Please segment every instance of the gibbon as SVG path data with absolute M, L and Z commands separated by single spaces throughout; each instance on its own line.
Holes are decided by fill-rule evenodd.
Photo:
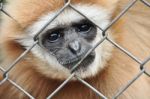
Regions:
M 37 99 L 44 99 L 48 96 L 66 79 L 71 75 L 70 71 L 75 64 L 79 62 L 86 53 L 98 42 L 103 39 L 103 32 L 95 25 L 97 25 L 104 30 L 131 0 L 71 0 L 72 5 L 96 24 L 94 24 L 90 21 L 69 7 L 68 7 L 43 31 L 37 36 L 38 43 L 26 56 L 9 71 L 9 79 L 14 81 L 25 90 Z M 2 15 L 1 20 L 0 44 L 4 60 L 0 66 L 7 70 L 9 65 L 22 53 L 27 49 L 31 47 L 35 42 L 34 38 L 35 38 L 37 32 L 46 24 L 48 20 L 53 18 L 64 5 L 64 0 L 7 0 L 7 4 L 4 8 L 17 22 L 5 15 Z M 124 86 L 140 72 L 140 67 L 138 63 L 111 44 L 108 40 L 104 40 L 104 42 L 88 55 L 74 72 L 77 75 L 86 81 L 99 91 L 109 98 L 112 98 L 117 93 L 120 88 Z M 142 3 L 139 0 L 133 7 L 106 31 L 109 38 L 130 52 L 140 60 L 142 61 L 150 56 L 150 37 L 149 33 L 150 29 L 150 9 Z M 68 84 L 53 97 L 53 99 L 99 99 L 95 93 L 77 80 L 74 77 Z M 127 90 L 120 95 L 119 99 L 150 99 L 150 80 L 146 74 L 143 74 L 140 78 L 135 81 Z M 7 81 L 0 86 L 0 99 L 28 99 L 28 97 L 9 82 Z

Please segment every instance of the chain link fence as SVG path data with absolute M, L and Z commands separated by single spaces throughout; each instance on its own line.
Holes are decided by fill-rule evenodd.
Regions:
M 48 96 L 47 95 L 47 99 L 51 99 L 54 95 L 58 95 L 57 94 L 68 82 L 75 77 L 78 81 L 82 83 L 89 88 L 94 92 L 101 98 L 104 99 L 108 99 L 108 98 L 88 83 L 76 75 L 75 74 L 74 72 L 75 70 L 84 59 L 98 46 L 106 40 L 116 47 L 116 48 L 120 50 L 137 63 L 139 64 L 140 71 L 132 80 L 128 81 L 128 83 L 124 86 L 122 86 L 118 92 L 111 98 L 113 99 L 117 99 L 123 92 L 127 90 L 127 88 L 135 82 L 142 74 L 147 74 L 145 75 L 150 76 L 150 73 L 146 72 L 145 65 L 146 64 L 150 61 L 150 57 L 145 59 L 146 60 L 142 61 L 136 57 L 131 53 L 108 37 L 107 33 L 106 33 L 110 27 L 111 28 L 122 16 L 128 12 L 130 8 L 134 6 L 137 2 L 141 2 L 146 6 L 150 7 L 150 5 L 149 1 L 143 0 L 130 0 L 130 1 L 124 9 L 119 13 L 117 17 L 115 17 L 107 27 L 108 28 L 103 29 L 96 24 L 90 19 L 80 12 L 80 10 L 76 9 L 70 2 L 72 1 L 70 0 L 64 0 L 65 4 L 64 5 L 52 19 L 48 20 L 48 22 L 42 27 L 40 31 L 37 32 L 37 34 L 34 39 L 35 41 L 35 42 L 30 48 L 25 51 L 11 64 L 7 70 L 6 70 L 1 67 L 0 68 L 0 69 L 3 74 L 3 78 L 0 82 L 1 87 L 2 86 L 4 82 L 8 81 L 14 86 L 21 91 L 30 98 L 33 99 L 35 99 L 31 94 L 26 91 L 20 86 L 9 78 L 9 71 L 21 60 L 27 55 L 36 44 L 38 44 L 38 40 L 37 38 L 40 33 L 50 24 L 68 7 L 72 9 L 90 21 L 94 24 L 102 31 L 103 31 L 103 39 L 96 44 L 93 48 L 89 50 L 87 54 L 82 58 L 80 62 L 73 67 L 70 72 L 71 72 L 71 75 L 55 90 Z M 3 13 L 9 17 L 17 22 L 17 19 L 13 18 L 8 12 L 3 9 L 4 5 L 4 1 L 2 0 L 0 2 L 0 9 L 1 13 Z

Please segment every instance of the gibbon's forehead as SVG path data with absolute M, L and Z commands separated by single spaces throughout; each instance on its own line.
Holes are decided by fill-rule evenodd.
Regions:
M 8 5 L 7 10 L 8 8 L 9 13 L 21 24 L 23 28 L 24 28 L 38 20 L 39 17 L 48 13 L 53 12 L 63 7 L 64 5 L 64 0 L 11 0 L 9 1 L 11 5 Z M 72 5 L 73 4 L 77 4 L 84 5 L 82 4 L 88 5 L 86 4 L 91 5 L 95 5 L 106 8 L 107 9 L 112 9 L 110 8 L 114 7 L 114 3 L 115 3 L 119 0 L 71 0 Z
M 106 27 L 110 18 L 109 15 L 110 13 L 106 10 L 102 8 L 96 7 L 98 6 L 93 6 L 85 5 L 81 6 L 80 4 L 76 5 L 75 6 L 76 9 L 80 9 L 81 12 L 90 19 L 96 24 L 98 24 L 101 28 L 105 28 L 105 25 Z M 54 21 L 52 21 L 50 25 L 46 27 L 46 28 L 41 34 L 47 30 L 57 28 L 55 27 L 67 26 L 67 27 L 72 25 L 76 23 L 80 23 L 81 21 L 86 20 L 85 17 L 84 17 L 75 11 L 71 10 L 73 9 L 68 8 L 66 9 L 65 9 L 63 13 L 61 13 L 57 18 L 56 17 Z M 32 36 L 36 35 L 36 32 L 37 34 L 39 30 L 40 32 L 41 27 L 44 27 L 46 23 L 47 23 L 49 19 L 51 19 L 55 16 L 56 12 L 51 12 L 39 18 L 39 20 L 32 25 L 27 29 L 28 33 Z

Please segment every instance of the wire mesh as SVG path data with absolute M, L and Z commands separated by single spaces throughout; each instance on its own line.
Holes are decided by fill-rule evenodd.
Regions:
M 124 53 L 133 60 L 140 65 L 139 66 L 139 67 L 141 71 L 131 80 L 116 93 L 112 99 L 117 99 L 123 92 L 127 90 L 127 88 L 135 82 L 141 75 L 145 74 L 148 76 L 150 76 L 150 75 L 145 69 L 145 64 L 149 62 L 150 61 L 150 57 L 142 61 L 136 57 L 126 49 L 121 46 L 108 37 L 107 33 L 106 33 L 108 30 L 110 28 L 123 16 L 128 12 L 130 8 L 134 6 L 137 2 L 142 2 L 146 6 L 150 7 L 150 3 L 148 1 L 144 0 L 131 0 L 124 9 L 120 12 L 118 16 L 114 18 L 108 26 L 104 29 L 103 29 L 96 24 L 90 19 L 79 10 L 81 9 L 76 9 L 70 2 L 70 0 L 64 0 L 64 6 L 57 12 L 53 18 L 49 19 L 45 25 L 37 32 L 35 38 L 34 36 L 34 41 L 35 41 L 33 45 L 19 56 L 10 66 L 7 67 L 10 67 L 6 70 L 1 67 L 0 68 L 0 69 L 3 73 L 3 78 L 0 82 L 0 85 L 4 85 L 2 84 L 7 81 L 9 82 L 18 89 L 30 98 L 33 99 L 35 98 L 30 94 L 30 93 L 26 91 L 20 86 L 16 83 L 10 79 L 9 78 L 9 71 L 13 68 L 14 68 L 16 64 L 20 61 L 31 51 L 33 47 L 38 44 L 38 37 L 41 32 L 45 30 L 45 28 L 49 25 L 68 7 L 72 9 L 87 19 L 100 29 L 103 33 L 103 39 L 98 42 L 93 48 L 89 50 L 86 54 L 80 61 L 80 62 L 75 65 L 71 70 L 71 75 L 55 90 L 48 96 L 47 95 L 47 99 L 49 99 L 53 98 L 53 96 L 57 95 L 57 94 L 71 79 L 75 78 L 84 85 L 88 88 L 90 89 L 97 94 L 100 98 L 105 99 L 107 99 L 108 98 L 95 88 L 87 82 L 85 81 L 81 78 L 76 75 L 75 74 L 74 72 L 81 62 L 98 46 L 106 40 L 116 47 L 118 49 Z M 1 13 L 3 13 L 9 17 L 17 22 L 18 21 L 14 18 L 8 13 L 3 9 L 4 3 L 4 1 L 2 0 L 0 2 L 0 9 Z

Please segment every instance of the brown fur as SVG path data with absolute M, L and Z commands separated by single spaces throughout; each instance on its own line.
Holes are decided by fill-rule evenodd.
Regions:
M 3 51 L 6 60 L 4 69 L 25 50 L 19 44 L 14 41 L 14 38 L 19 35 L 20 37 L 22 31 L 39 18 L 42 14 L 58 9 L 63 6 L 62 0 L 45 0 L 50 3 L 46 3 L 42 0 L 11 0 L 9 6 L 8 4 L 7 9 L 12 16 L 17 19 L 20 25 L 11 20 L 7 17 L 3 17 L 3 22 L 1 28 L 2 32 L 1 39 L 1 44 Z M 149 56 L 150 44 L 150 35 L 148 34 L 150 30 L 150 13 L 149 15 L 150 10 L 142 4 L 138 3 L 137 5 L 112 27 L 113 34 L 116 38 L 115 37 L 116 42 L 122 46 L 127 49 L 140 59 L 143 60 Z M 110 98 L 116 93 L 118 89 L 125 85 L 130 80 L 139 72 L 139 65 L 126 55 L 121 52 L 117 49 L 113 49 L 113 58 L 106 64 L 108 65 L 104 70 L 94 77 L 85 80 L 105 95 Z M 30 52 L 26 57 L 26 58 L 19 62 L 9 73 L 9 77 L 13 80 L 20 86 L 28 92 L 32 94 L 37 99 L 44 99 L 59 86 L 63 82 L 56 80 L 47 78 L 39 73 L 34 68 L 35 65 L 43 65 L 42 61 L 33 56 Z M 76 81 L 67 84 L 53 99 L 99 99 L 93 92 L 82 84 Z M 150 85 L 149 80 L 146 75 L 142 75 L 139 79 L 126 90 L 120 97 L 122 99 L 149 99 Z M 0 99 L 13 99 L 11 98 L 18 99 L 28 98 L 24 94 L 7 81 L 2 85 L 0 87 Z M 100 5 L 112 10 L 111 6 L 117 5 L 115 0 L 72 0 L 72 3 L 76 3 L 80 2 L 85 3 L 92 3 Z M 122 0 L 116 9 L 117 12 L 114 13 L 114 18 L 118 14 L 122 7 Z M 51 3 L 53 7 L 49 7 Z M 32 59 L 32 61 L 29 60 Z

